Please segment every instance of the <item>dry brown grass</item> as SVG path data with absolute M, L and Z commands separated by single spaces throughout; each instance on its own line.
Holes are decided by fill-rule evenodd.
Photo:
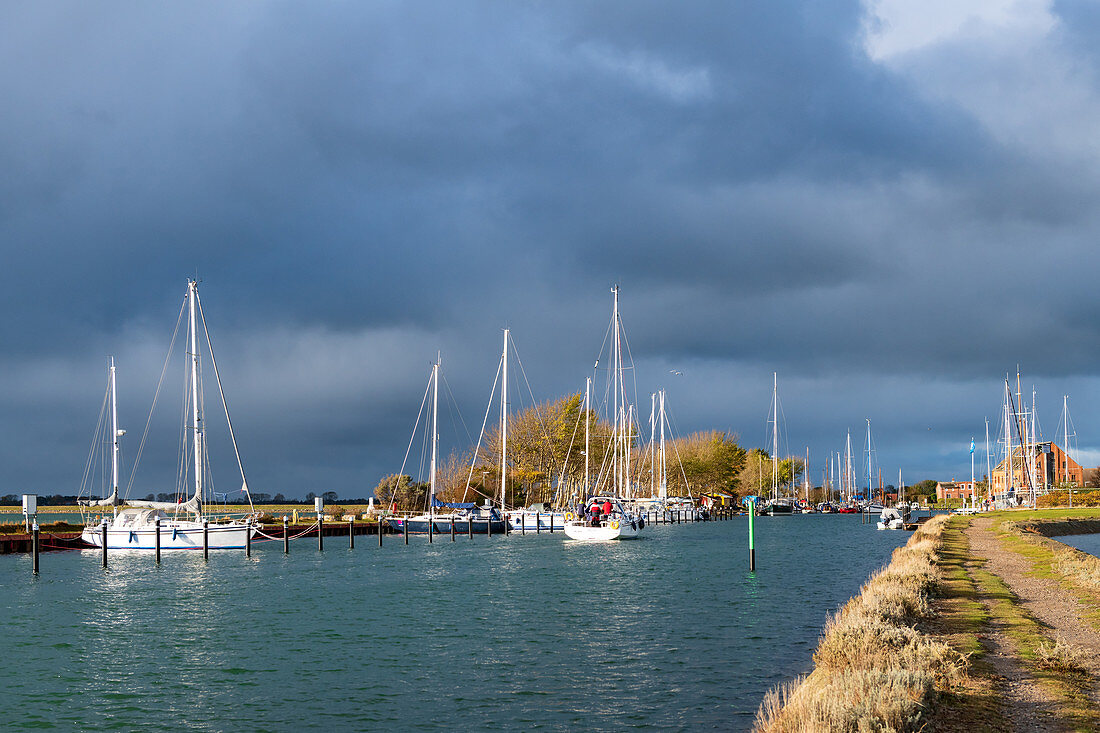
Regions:
M 958 652 L 920 632 L 913 624 L 931 614 L 930 601 L 937 585 L 936 551 L 947 517 L 936 517 L 917 530 L 905 546 L 894 551 L 890 564 L 870 578 L 857 595 L 828 620 L 814 657 L 816 668 L 810 676 L 781 686 L 767 694 L 757 714 L 756 729 L 773 733 L 800 731 L 916 731 L 936 690 L 948 690 L 964 673 L 967 661 Z
M 1055 572 L 1064 576 L 1069 580 L 1081 586 L 1094 591 L 1100 592 L 1100 559 L 1071 549 L 1056 552 L 1052 564 L 1052 568 Z
M 1036 666 L 1041 669 L 1058 672 L 1079 673 L 1088 673 L 1087 659 L 1087 651 L 1058 639 L 1055 643 L 1042 642 L 1035 648 Z

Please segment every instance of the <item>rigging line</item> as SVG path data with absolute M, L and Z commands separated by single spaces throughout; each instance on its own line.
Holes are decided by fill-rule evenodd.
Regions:
M 187 426 L 187 415 L 189 411 L 190 401 L 190 392 L 188 386 L 188 374 L 189 366 L 185 358 L 184 369 L 184 376 L 181 395 L 181 412 L 182 418 L 179 425 L 179 431 L 177 447 L 178 460 L 175 492 L 178 500 L 182 500 L 184 493 L 190 455 L 186 440 Z
M 108 376 L 108 383 L 94 433 L 92 443 L 85 464 L 80 485 L 80 495 L 82 495 L 86 485 L 89 492 L 89 499 L 91 496 L 91 487 L 88 482 L 93 472 L 93 468 L 98 451 L 97 450 L 107 405 L 110 393 L 110 385 Z
M 555 494 L 556 498 L 560 492 L 565 479 L 565 474 L 568 467 L 568 459 L 574 446 L 581 421 L 584 417 L 585 410 L 578 410 L 578 416 L 568 449 L 562 462 L 562 466 L 558 483 L 558 488 Z M 580 397 L 578 392 L 578 397 Z
M 163 382 L 183 316 L 186 305 L 186 296 L 181 305 L 180 311 L 172 337 L 158 384 L 139 446 L 126 489 L 126 496 L 128 497 L 134 480 L 137 468 L 141 458 L 151 422 L 152 417 Z
M 512 350 L 518 363 L 527 388 L 532 400 L 532 407 L 535 413 L 537 421 L 542 428 L 549 450 L 551 465 L 551 474 L 554 470 L 551 464 L 555 461 L 554 454 L 553 438 L 550 436 L 549 429 L 544 420 L 539 409 L 539 405 L 535 399 L 524 368 L 513 338 L 511 341 Z
M 405 468 L 416 434 L 419 422 L 423 414 L 432 382 L 431 377 L 429 377 L 427 385 L 413 430 L 410 439 L 408 447 L 399 472 L 394 482 L 394 486 L 391 492 L 389 503 L 392 505 L 401 477 L 405 475 Z
M 202 306 L 196 290 L 196 302 L 206 338 L 210 355 L 210 360 L 213 367 L 220 396 L 227 420 L 227 425 L 242 479 L 242 489 L 248 498 L 251 511 L 255 511 L 250 492 L 247 487 L 247 481 L 236 441 L 234 432 L 217 365 Z
M 680 467 L 684 480 L 686 490 L 691 498 L 691 491 L 687 481 L 686 474 L 677 447 L 677 440 L 674 436 L 673 438 L 667 442 L 671 442 L 677 455 L 677 461 Z M 674 417 L 669 409 L 665 409 L 665 423 L 669 429 L 673 436 L 679 435 L 678 427 L 674 425 Z
M 472 436 L 462 417 L 457 401 L 453 393 L 445 376 L 440 373 L 449 398 L 449 403 L 452 409 L 450 413 L 450 418 L 455 435 L 458 436 L 458 425 L 455 421 L 455 416 L 458 415 L 458 422 L 461 423 L 467 438 L 467 444 L 472 441 Z
M 488 417 L 491 410 L 503 364 L 503 356 L 498 362 L 498 368 L 492 384 L 491 391 L 481 429 L 475 450 L 470 463 L 470 469 L 463 495 L 462 501 L 465 502 L 469 491 L 471 491 L 472 476 L 476 465 L 480 457 L 480 449 L 485 433 Z M 473 490 L 478 494 L 484 496 L 481 491 Z

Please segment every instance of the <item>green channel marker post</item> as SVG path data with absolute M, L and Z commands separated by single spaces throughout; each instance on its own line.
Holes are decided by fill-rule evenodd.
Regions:
M 748 528 L 749 558 L 749 566 L 750 572 L 755 572 L 754 524 L 754 518 L 756 510 L 756 503 L 755 499 L 749 499 Z

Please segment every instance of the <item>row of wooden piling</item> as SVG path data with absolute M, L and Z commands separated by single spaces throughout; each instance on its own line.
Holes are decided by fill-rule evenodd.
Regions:
M 645 513 L 642 518 L 651 524 L 676 524 L 699 521 L 698 513 L 676 510 L 672 518 L 662 521 L 664 512 Z M 32 527 L 32 573 L 38 576 L 40 567 L 40 532 L 37 522 Z M 732 508 L 721 507 L 709 510 L 713 520 L 729 520 L 738 513 Z M 161 524 L 158 518 L 155 525 L 154 563 L 161 564 Z M 101 546 L 102 568 L 108 568 L 107 524 L 101 526 Z M 282 539 L 284 555 L 290 553 L 290 528 L 288 519 L 284 516 L 282 526 Z M 204 560 L 209 560 L 209 522 L 204 521 L 202 551 Z M 318 518 L 317 525 L 318 550 L 323 552 L 325 528 L 323 518 Z M 356 527 L 355 519 L 347 521 L 349 547 L 354 550 Z M 379 517 L 377 525 L 378 546 L 382 546 L 386 527 L 384 518 Z M 252 556 L 252 532 L 246 532 L 245 549 L 246 558 Z M 450 541 L 455 542 L 457 523 L 453 515 L 450 519 L 449 535 Z M 435 522 L 429 521 L 428 541 L 432 544 L 435 535 L 441 534 L 435 527 Z M 468 517 L 465 528 L 468 538 L 473 539 L 473 519 Z M 404 545 L 409 545 L 408 521 L 404 521 L 402 533 Z M 541 533 L 542 529 L 539 523 L 540 516 L 537 512 L 535 533 Z M 487 536 L 492 537 L 492 524 L 490 520 L 487 524 Z M 525 524 L 521 524 L 521 534 L 526 534 Z M 551 520 L 550 533 L 555 531 Z

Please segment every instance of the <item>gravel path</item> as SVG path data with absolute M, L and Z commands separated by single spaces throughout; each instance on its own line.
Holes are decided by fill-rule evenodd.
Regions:
M 990 528 L 993 519 L 986 517 L 974 518 L 967 532 L 972 553 L 988 560 L 987 569 L 1004 580 L 1030 613 L 1043 624 L 1051 629 L 1053 637 L 1078 646 L 1089 654 L 1090 668 L 1094 676 L 1100 675 L 1100 633 L 1093 629 L 1083 617 L 1086 609 L 1055 580 L 1030 575 L 1034 565 L 1031 560 L 1004 547 Z
M 1034 568 L 1031 560 L 1004 547 L 990 528 L 993 519 L 981 517 L 974 519 L 965 531 L 969 541 L 971 554 L 987 561 L 985 568 L 1003 580 L 1030 614 L 1051 630 L 1051 636 L 1075 645 L 1088 653 L 1090 668 L 1095 680 L 1100 674 L 1100 633 L 1095 632 L 1082 618 L 1083 606 L 1055 581 L 1028 574 Z M 995 622 L 983 641 L 990 651 L 986 658 L 994 668 L 1004 694 L 1008 718 L 1018 731 L 1057 731 L 1064 729 L 1047 711 L 1053 696 L 1017 664 L 1013 651 L 1013 642 Z M 1094 683 L 1092 695 L 1094 700 L 1100 700 L 1100 687 Z

